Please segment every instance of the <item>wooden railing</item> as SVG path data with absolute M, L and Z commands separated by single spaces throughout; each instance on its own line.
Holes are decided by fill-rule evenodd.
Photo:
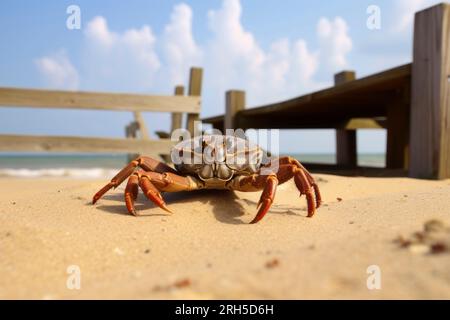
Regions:
M 0 107 L 52 108 L 59 109 L 75 109 L 86 110 L 90 109 L 124 111 L 130 111 L 134 113 L 135 121 L 126 128 L 127 139 L 114 138 L 81 137 L 61 136 L 0 135 L 0 151 L 74 152 L 146 154 L 153 156 L 168 153 L 173 143 L 169 138 L 161 139 L 150 139 L 141 112 L 172 112 L 172 119 L 180 119 L 183 113 L 188 114 L 186 128 L 193 128 L 193 121 L 197 120 L 201 109 L 201 90 L 202 68 L 191 68 L 189 96 L 184 96 L 180 90 L 181 86 L 177 87 L 178 93 L 173 96 L 159 96 L 136 94 L 114 93 L 82 92 L 44 90 L 13 88 L 0 88 Z M 172 121 L 171 131 L 181 126 L 181 121 Z

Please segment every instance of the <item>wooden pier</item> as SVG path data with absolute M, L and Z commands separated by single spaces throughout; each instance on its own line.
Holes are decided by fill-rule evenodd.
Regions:
M 358 79 L 354 71 L 344 71 L 335 75 L 333 87 L 277 103 L 249 108 L 245 105 L 245 92 L 237 90 L 226 91 L 226 110 L 224 115 L 201 119 L 218 129 L 236 128 L 309 129 L 336 129 L 336 148 L 337 168 L 357 168 L 356 129 L 387 129 L 387 138 L 386 167 L 390 169 L 406 169 L 411 177 L 444 179 L 450 177 L 450 4 L 440 4 L 416 13 L 414 27 L 413 61 L 414 62 Z

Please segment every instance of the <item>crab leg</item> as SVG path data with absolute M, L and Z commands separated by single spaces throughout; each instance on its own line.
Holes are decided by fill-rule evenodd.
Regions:
M 111 179 L 111 181 L 96 193 L 93 198 L 92 203 L 94 204 L 108 191 L 112 188 L 116 188 L 117 187 L 128 177 L 133 173 L 135 169 L 139 164 L 139 163 L 138 159 L 132 161 L 125 167 L 115 176 Z
M 315 190 L 311 185 L 304 170 L 300 168 L 294 164 L 281 164 L 277 173 L 277 177 L 280 183 L 281 184 L 287 181 L 292 178 L 294 178 L 295 185 L 300 192 L 300 196 L 304 194 L 306 197 L 307 203 L 308 217 L 312 217 L 314 214 L 317 207 L 316 205 L 318 201 L 314 201 L 314 197 L 313 190 Z
M 152 183 L 149 178 L 145 175 L 144 175 L 139 178 L 139 185 L 143 191 L 147 198 L 157 205 L 162 209 L 170 213 L 173 213 L 167 208 L 166 204 L 159 191 Z
M 139 178 L 136 174 L 132 174 L 134 175 L 131 175 L 128 181 L 127 185 L 125 189 L 125 200 L 126 206 L 130 214 L 137 215 L 134 205 L 134 201 L 136 200 L 138 194 L 139 182 Z
M 249 176 L 240 176 L 234 179 L 228 187 L 233 190 L 246 192 L 257 191 L 262 189 L 263 191 L 257 206 L 258 211 L 254 219 L 249 223 L 255 223 L 261 220 L 265 215 L 268 211 L 272 205 L 278 183 L 278 178 L 274 175 L 261 175 L 256 174 Z
M 319 208 L 322 202 L 320 191 L 317 184 L 312 176 L 309 172 L 298 160 L 291 157 L 283 157 L 275 159 L 271 162 L 278 161 L 280 166 L 279 168 L 279 172 L 282 171 L 282 167 L 285 165 L 292 165 L 300 169 L 304 174 L 307 180 L 313 189 L 314 191 L 316 206 L 316 208 Z M 297 184 L 297 186 L 299 190 L 301 189 Z M 278 173 L 277 175 L 279 179 L 280 178 Z
M 274 176 L 268 176 L 266 182 L 265 186 L 257 206 L 258 210 L 257 214 L 254 219 L 249 223 L 253 224 L 256 223 L 262 219 L 269 210 L 273 202 L 273 200 L 275 196 L 276 190 L 278 183 L 278 179 Z
M 300 190 L 301 194 L 305 194 L 307 201 L 308 215 L 306 216 L 311 217 L 314 215 L 316 207 L 315 205 L 314 198 L 312 192 L 312 188 L 306 176 L 304 170 L 300 169 L 295 170 L 297 171 L 295 175 L 294 176 L 294 180 L 297 187 Z
M 170 172 L 161 173 L 153 172 L 147 172 L 143 170 L 137 170 L 129 178 L 125 191 L 125 201 L 129 214 L 137 215 L 134 205 L 134 201 L 137 197 L 138 191 L 138 187 L 140 187 L 148 199 L 167 212 L 173 213 L 168 208 L 163 198 L 159 192 L 164 191 L 174 192 L 181 191 L 187 191 L 195 189 L 199 189 L 203 187 L 202 182 L 192 177 L 186 177 L 177 175 Z
M 138 158 L 138 161 L 140 161 L 139 166 L 145 170 L 148 171 L 152 171 L 160 173 L 171 172 L 169 173 L 177 174 L 177 171 L 163 162 L 154 159 L 149 157 L 141 156 L 143 157 Z
M 151 158 L 142 156 L 132 161 L 120 171 L 117 175 L 112 178 L 110 182 L 101 189 L 94 195 L 92 203 L 94 204 L 108 191 L 112 188 L 116 188 L 127 178 L 134 172 L 137 167 L 140 167 L 147 171 L 166 172 L 170 172 L 176 174 L 175 170 L 162 162 Z

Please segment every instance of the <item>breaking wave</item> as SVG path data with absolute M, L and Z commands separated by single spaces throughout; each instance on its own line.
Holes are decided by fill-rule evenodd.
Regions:
M 35 169 L 21 168 L 17 169 L 9 168 L 2 168 L 0 171 L 0 177 L 7 177 L 30 178 L 53 177 L 79 178 L 81 179 L 109 178 L 115 175 L 121 168 L 114 169 L 108 168 L 57 168 L 49 169 L 51 168 Z

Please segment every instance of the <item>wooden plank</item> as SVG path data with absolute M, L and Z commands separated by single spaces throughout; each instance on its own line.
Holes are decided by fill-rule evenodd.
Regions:
M 248 124 L 247 122 L 240 112 L 240 127 L 247 129 L 251 127 L 254 128 L 276 128 L 280 129 L 284 128 L 313 129 L 348 129 L 352 130 L 357 129 L 387 129 L 387 122 L 385 117 L 379 118 L 352 118 L 348 120 L 343 120 L 335 119 L 329 122 L 326 118 L 322 118 L 317 121 L 308 121 L 308 119 L 292 119 L 288 117 L 281 120 L 274 116 L 266 119 L 261 120 L 261 119 L 254 116 Z M 201 122 L 212 124 L 214 128 L 223 129 L 224 125 L 224 116 L 215 116 L 213 117 L 203 118 Z
M 182 113 L 172 113 L 171 118 L 171 132 L 175 131 L 174 130 L 182 128 Z M 175 86 L 175 92 L 174 92 L 176 96 L 184 96 L 184 86 L 179 85 L 181 86 Z
M 202 82 L 203 70 L 200 68 L 191 68 L 190 73 L 189 90 L 188 94 L 192 97 L 200 98 L 201 94 L 202 86 Z M 199 120 L 199 113 L 187 113 L 187 120 L 186 128 L 190 133 L 193 138 L 195 131 L 195 122 Z
M 67 136 L 40 136 L 18 135 L 0 135 L 0 151 L 6 151 L 17 152 L 21 151 L 42 152 L 78 152 L 101 153 L 132 153 L 149 155 L 150 154 L 157 154 L 168 153 L 171 147 L 174 143 L 169 139 L 149 140 L 130 139 L 108 138 L 75 137 Z
M 259 107 L 247 108 L 239 113 L 239 126 L 243 128 L 317 128 L 340 128 L 343 122 L 350 118 L 364 118 L 387 117 L 386 103 L 395 97 L 395 91 L 410 83 L 411 73 L 411 64 L 401 66 L 385 71 L 317 92 L 281 102 Z M 223 128 L 224 115 L 221 115 L 202 119 L 205 123 L 210 123 L 217 128 Z
M 410 165 L 409 176 L 419 178 L 435 178 L 439 179 L 450 178 L 450 86 L 448 78 L 450 74 L 450 4 L 440 4 L 419 12 L 415 14 L 414 35 L 414 44 L 412 74 L 412 94 L 410 139 Z
M 338 166 L 353 167 L 357 167 L 357 155 L 356 130 L 336 129 L 336 161 Z M 354 81 L 356 78 L 356 73 L 353 71 L 345 71 L 335 75 L 334 80 L 336 86 L 343 85 L 347 82 Z
M 398 87 L 403 86 L 405 81 L 409 81 L 409 77 L 411 76 L 411 64 L 407 64 L 356 80 L 341 84 L 337 86 L 315 92 L 281 102 L 257 107 L 247 108 L 242 114 L 247 116 L 269 114 L 300 108 L 305 105 L 322 100 L 332 101 L 347 95 L 349 99 L 353 98 L 355 93 L 363 91 L 365 92 L 369 92 L 375 88 L 381 91 L 386 90 L 394 90 Z
M 11 107 L 9 106 L 39 108 L 61 108 L 84 109 L 116 110 L 121 111 L 145 111 L 168 112 L 188 112 L 196 114 L 200 113 L 200 98 L 197 96 L 184 97 L 178 96 L 157 96 L 134 94 L 112 93 L 81 92 L 61 91 L 11 88 L 0 88 L 0 106 Z
M 236 116 L 238 112 L 245 109 L 245 91 L 234 90 L 226 91 L 226 110 L 224 122 L 224 132 L 226 132 L 226 129 L 238 129 L 238 122 Z

